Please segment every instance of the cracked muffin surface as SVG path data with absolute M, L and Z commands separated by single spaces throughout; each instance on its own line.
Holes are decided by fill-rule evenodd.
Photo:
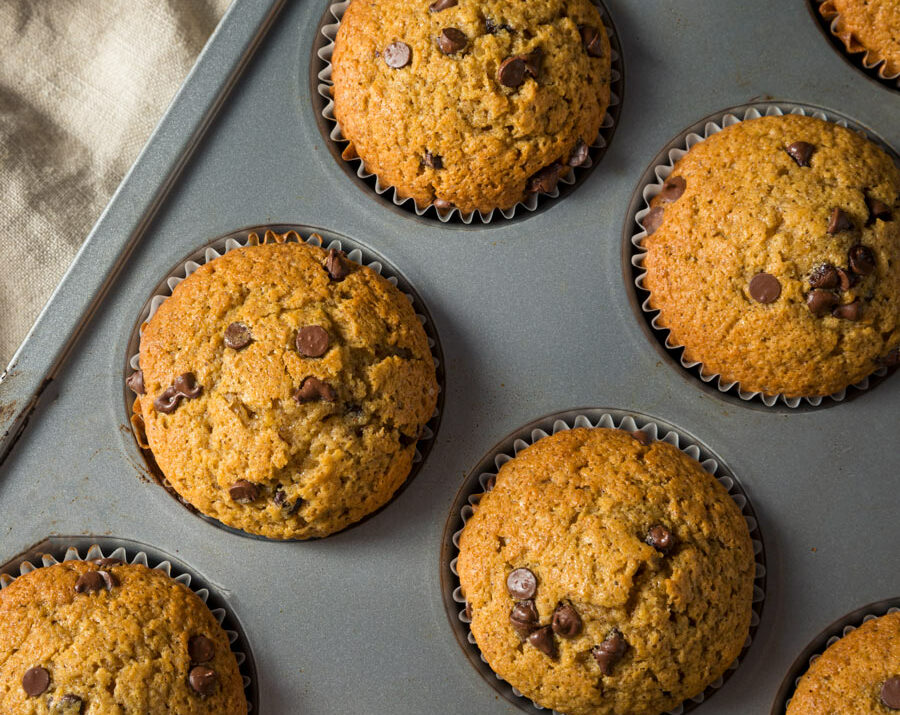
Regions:
M 749 633 L 755 564 L 747 523 L 723 486 L 680 450 L 662 441 L 649 444 L 622 430 L 577 428 L 541 439 L 501 467 L 494 488 L 485 494 L 461 533 L 457 570 L 471 617 L 471 630 L 484 657 L 497 674 L 539 705 L 573 715 L 656 715 L 703 691 L 736 660 Z
M 241 675 L 226 634 L 199 596 L 160 571 L 140 565 L 126 565 L 111 559 L 96 562 L 70 561 L 36 570 L 20 577 L 0 592 L 0 712 L 21 715 L 158 715 L 174 713 L 181 715 L 246 715 L 247 707 Z
M 726 128 L 694 146 L 677 162 L 642 225 L 647 229 L 644 286 L 650 293 L 650 308 L 660 311 L 656 322 L 670 331 L 673 344 L 684 346 L 684 359 L 702 363 L 707 373 L 721 375 L 723 383 L 738 382 L 743 390 L 792 397 L 831 395 L 865 378 L 881 366 L 896 364 L 900 339 L 900 170 L 882 149 L 858 133 L 817 118 L 788 114 L 747 120 Z
M 552 191 L 559 176 L 586 158 L 586 150 L 578 151 L 579 142 L 594 143 L 610 100 L 610 45 L 599 13 L 589 0 L 536 0 L 528 3 L 496 0 L 353 0 L 341 21 L 332 58 L 334 114 L 349 145 L 344 158 L 361 158 L 367 168 L 404 198 L 412 197 L 420 206 L 457 207 L 464 213 L 509 208 L 536 191 Z
M 409 474 L 419 434 L 435 410 L 438 387 L 427 337 L 409 301 L 396 287 L 368 268 L 306 243 L 287 242 L 237 248 L 199 268 L 176 288 L 142 330 L 140 344 L 141 391 L 138 406 L 152 454 L 175 491 L 198 510 L 230 526 L 272 538 L 324 537 L 353 523 L 386 503 Z

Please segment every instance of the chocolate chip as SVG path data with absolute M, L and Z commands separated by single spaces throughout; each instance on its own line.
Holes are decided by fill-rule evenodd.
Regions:
M 450 202 L 440 198 L 435 198 L 433 202 L 433 206 L 437 209 L 442 211 L 449 210 L 453 208 L 453 204 Z
M 110 591 L 113 587 L 118 586 L 118 581 L 115 576 L 106 571 L 100 570 L 93 570 L 83 573 L 77 580 L 74 588 L 77 593 L 91 594 L 105 590 Z
M 328 351 L 330 343 L 329 335 L 325 329 L 317 325 L 304 326 L 299 330 L 296 336 L 295 341 L 296 348 L 301 356 L 313 358 L 320 357 Z
M 758 302 L 764 304 L 768 304 L 777 300 L 781 293 L 781 285 L 776 276 L 763 272 L 757 274 L 750 280 L 749 287 L 749 292 L 752 298 Z
M 658 195 L 659 201 L 664 203 L 668 203 L 676 201 L 682 196 L 686 188 L 686 180 L 680 176 L 670 176 L 664 183 L 662 188 Z
M 426 151 L 424 155 L 422 163 L 425 166 L 432 169 L 439 170 L 443 168 L 442 156 L 436 155 L 429 151 Z
M 837 318 L 852 321 L 857 321 L 861 319 L 862 315 L 862 304 L 858 299 L 848 304 L 844 304 L 836 307 L 832 310 L 832 315 Z
M 660 524 L 653 526 L 649 529 L 645 539 L 646 543 L 650 545 L 661 553 L 666 554 L 671 550 L 675 542 L 674 536 L 668 528 Z
M 514 598 L 520 600 L 530 599 L 534 597 L 537 587 L 537 580 L 535 575 L 527 568 L 517 568 L 508 575 L 506 583 L 507 589 L 510 595 Z
M 172 385 L 169 387 L 154 400 L 154 406 L 157 411 L 167 414 L 174 412 L 179 405 L 182 399 L 193 399 L 199 396 L 202 392 L 202 386 L 197 384 L 194 374 L 190 372 L 177 376 Z
M 900 710 L 900 676 L 892 676 L 883 683 L 880 693 L 880 697 L 881 703 L 891 710 Z
M 647 235 L 651 235 L 662 225 L 664 216 L 664 209 L 661 205 L 651 208 L 647 215 L 642 220 L 642 225 Z
M 224 331 L 224 342 L 227 347 L 236 350 L 240 350 L 249 345 L 252 339 L 252 335 L 249 327 L 245 324 L 241 322 L 231 322 Z
M 109 557 L 93 559 L 91 563 L 96 565 L 102 569 L 105 568 L 110 568 L 122 565 L 124 565 L 125 562 L 120 559 Z
M 592 57 L 601 57 L 603 52 L 603 38 L 600 29 L 592 26 L 581 26 L 580 33 L 583 45 L 588 55 Z
M 800 167 L 809 167 L 811 157 L 815 150 L 814 146 L 806 142 L 799 141 L 791 144 L 786 147 L 787 152 Z
M 24 690 L 29 697 L 35 697 L 46 691 L 49 686 L 50 680 L 50 675 L 48 671 L 42 667 L 37 666 L 28 669 L 25 673 L 22 679 L 22 686 Z
M 524 639 L 537 628 L 539 627 L 539 617 L 533 600 L 525 600 L 517 603 L 512 610 L 509 617 L 510 623 L 519 636 Z
M 59 699 L 54 701 L 52 697 L 48 699 L 48 706 L 51 712 L 56 713 L 61 713 L 65 715 L 80 715 L 83 709 L 83 701 L 79 696 L 72 694 L 64 694 Z
M 875 270 L 876 266 L 876 261 L 874 253 L 870 247 L 860 244 L 856 244 L 849 249 L 848 256 L 850 269 L 858 275 L 864 276 L 872 274 Z
M 577 636 L 582 632 L 583 626 L 583 621 L 575 608 L 569 603 L 561 603 L 557 605 L 552 617 L 551 626 L 554 633 L 565 638 L 573 638 Z
M 834 265 L 826 263 L 814 268 L 809 277 L 809 284 L 812 289 L 819 289 L 834 290 L 838 288 L 840 284 L 838 271 Z
M 493 19 L 487 18 L 484 22 L 486 34 L 496 34 L 498 31 L 503 30 L 509 33 L 514 32 L 514 28 L 507 24 L 498 24 Z
M 288 516 L 293 515 L 299 510 L 303 503 L 303 499 L 299 498 L 293 503 L 289 502 L 286 492 L 279 487 L 275 492 L 273 499 L 274 503 L 285 511 Z
M 641 430 L 629 432 L 639 443 L 645 446 L 650 446 L 652 439 L 649 434 Z
M 544 626 L 532 632 L 527 638 L 528 643 L 529 643 L 549 657 L 553 659 L 557 658 L 558 654 L 557 646 L 551 626 Z
M 444 10 L 455 6 L 458 4 L 458 0 L 436 0 L 429 6 L 429 10 L 433 13 L 440 12 Z
M 849 215 L 840 208 L 835 207 L 832 212 L 827 231 L 828 234 L 833 235 L 842 232 L 853 230 L 853 224 Z
M 294 393 L 293 398 L 299 403 L 318 401 L 335 402 L 337 398 L 336 393 L 332 387 L 326 383 L 315 377 L 310 376 L 304 379 L 299 389 Z
M 218 680 L 216 672 L 212 669 L 203 665 L 192 668 L 189 674 L 189 682 L 192 689 L 197 693 L 204 696 L 209 695 L 215 690 Z
M 592 648 L 591 653 L 594 658 L 600 667 L 602 673 L 607 676 L 611 675 L 615 664 L 621 660 L 627 648 L 627 644 L 622 634 L 618 629 L 613 629 L 601 644 Z
M 830 291 L 821 289 L 815 289 L 806 294 L 806 302 L 809 309 L 815 316 L 821 317 L 827 314 L 838 304 L 839 300 L 838 296 L 834 293 Z
M 842 268 L 838 268 L 837 271 L 839 283 L 839 290 L 843 292 L 850 290 L 858 281 L 858 277 L 851 272 Z
M 325 268 L 332 280 L 339 282 L 343 280 L 350 274 L 350 270 L 344 257 L 344 252 L 333 248 L 329 250 L 325 263 Z
M 386 47 L 383 52 L 383 57 L 386 64 L 393 69 L 399 69 L 408 65 L 411 60 L 411 49 L 406 43 L 398 41 L 391 44 Z
M 543 52 L 539 47 L 532 52 L 526 55 L 521 56 L 525 63 L 527 74 L 536 79 L 538 78 L 543 60 Z
M 559 180 L 562 167 L 562 165 L 557 161 L 541 169 L 530 177 L 526 186 L 527 193 L 550 193 L 555 189 Z
M 891 220 L 892 214 L 890 207 L 885 203 L 877 199 L 870 197 L 866 197 L 866 202 L 869 212 L 869 223 L 873 223 L 879 219 L 886 222 Z
M 126 386 L 136 394 L 141 395 L 145 395 L 145 389 L 142 370 L 137 370 L 130 375 L 126 380 Z
M 517 88 L 523 84 L 527 70 L 526 61 L 520 56 L 506 58 L 498 68 L 497 79 L 501 85 L 512 88 Z
M 589 145 L 582 139 L 578 139 L 574 148 L 567 162 L 569 166 L 576 167 L 584 165 L 587 161 L 589 157 Z
M 204 635 L 193 635 L 188 642 L 188 653 L 192 663 L 202 663 L 212 661 L 215 653 L 215 647 L 213 641 Z
M 437 39 L 438 46 L 443 53 L 447 55 L 454 54 L 466 48 L 468 41 L 467 36 L 460 30 L 456 28 L 450 27 L 443 29 Z
M 257 499 L 259 495 L 259 489 L 258 485 L 243 479 L 239 479 L 229 487 L 229 494 L 232 500 L 241 504 L 247 504 L 251 503 Z

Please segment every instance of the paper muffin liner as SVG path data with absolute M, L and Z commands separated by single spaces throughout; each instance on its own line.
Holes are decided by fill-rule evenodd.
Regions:
M 890 70 L 887 59 L 879 55 L 876 51 L 868 49 L 859 42 L 852 32 L 844 27 L 839 13 L 832 0 L 812 0 L 819 17 L 826 25 L 831 35 L 838 40 L 845 49 L 845 53 L 854 64 L 859 63 L 864 70 L 900 89 L 900 68 L 895 72 Z
M 443 410 L 445 374 L 443 368 L 443 354 L 434 324 L 421 298 L 396 267 L 364 245 L 350 238 L 319 229 L 293 225 L 268 225 L 239 230 L 215 240 L 194 252 L 187 260 L 179 263 L 156 288 L 142 309 L 128 344 L 125 377 L 139 369 L 140 337 L 143 328 L 179 284 L 203 265 L 235 249 L 253 245 L 283 242 L 302 242 L 328 250 L 345 250 L 347 259 L 372 270 L 400 290 L 413 307 L 417 318 L 424 328 L 435 367 L 438 390 L 437 406 L 418 439 L 411 469 L 407 478 L 384 505 L 341 530 L 352 528 L 377 514 L 399 496 L 417 474 L 432 448 Z M 151 472 L 171 496 L 204 520 L 234 534 L 267 541 L 309 541 L 312 539 L 275 539 L 237 529 L 199 511 L 176 491 L 157 465 L 147 442 L 136 396 L 125 384 L 123 379 L 125 402 L 135 440 Z
M 40 545 L 0 567 L 0 590 L 9 586 L 19 577 L 38 569 L 70 561 L 87 561 L 104 558 L 116 558 L 128 564 L 136 564 L 160 571 L 193 592 L 208 608 L 227 636 L 241 675 L 248 713 L 259 712 L 258 693 L 255 664 L 249 642 L 235 615 L 231 612 L 225 599 L 204 579 L 183 564 L 166 555 L 132 541 L 107 537 L 52 537 Z
M 820 396 L 798 397 L 744 390 L 738 381 L 727 381 L 719 374 L 707 369 L 701 362 L 687 360 L 684 356 L 684 346 L 674 340 L 670 331 L 659 323 L 660 311 L 651 307 L 649 292 L 644 285 L 646 274 L 644 260 L 647 254 L 642 242 L 648 236 L 641 223 L 650 211 L 650 202 L 661 190 L 665 181 L 672 172 L 675 165 L 692 147 L 726 128 L 747 120 L 768 116 L 780 116 L 791 114 L 815 117 L 852 130 L 879 146 L 896 160 L 896 154 L 885 142 L 848 118 L 813 106 L 788 103 L 763 102 L 733 109 L 708 118 L 699 130 L 692 129 L 684 132 L 671 142 L 663 152 L 663 162 L 653 166 L 650 180 L 639 187 L 641 198 L 638 211 L 630 215 L 631 250 L 630 260 L 636 274 L 633 283 L 636 288 L 640 308 L 656 334 L 669 352 L 677 351 L 680 366 L 698 376 L 704 383 L 711 383 L 722 393 L 730 393 L 745 401 L 755 400 L 771 408 L 779 402 L 792 409 L 804 405 L 819 408 L 826 398 Z M 860 391 L 869 389 L 871 377 L 884 377 L 888 371 L 886 367 L 880 367 L 864 379 L 849 386 Z M 835 402 L 846 400 L 848 387 L 826 397 Z
M 533 212 L 548 200 L 560 198 L 561 193 L 558 186 L 550 193 L 542 192 L 532 195 L 508 209 L 494 209 L 484 214 L 480 210 L 464 213 L 455 207 L 440 211 L 433 204 L 419 205 L 414 199 L 400 197 L 395 187 L 381 181 L 380 177 L 367 170 L 363 161 L 355 155 L 334 114 L 334 102 L 332 96 L 332 58 L 335 40 L 342 19 L 352 0 L 343 0 L 329 6 L 321 30 L 326 43 L 315 52 L 322 64 L 317 76 L 318 80 L 317 90 L 325 102 L 320 114 L 330 128 L 329 139 L 341 148 L 342 161 L 357 164 L 356 175 L 368 188 L 372 187 L 379 196 L 388 196 L 395 206 L 403 207 L 421 217 L 436 218 L 445 224 L 454 219 L 466 225 L 470 225 L 476 216 L 481 223 L 487 224 L 499 219 L 513 219 L 518 211 Z M 611 53 L 610 98 L 598 135 L 590 145 L 590 156 L 586 163 L 578 167 L 565 167 L 565 173 L 560 176 L 559 183 L 570 188 L 583 179 L 601 160 L 613 137 L 621 109 L 621 102 L 624 95 L 624 70 L 620 43 L 610 15 L 602 0 L 590 0 L 599 11 L 610 42 Z M 329 13 L 335 22 L 326 22 Z
M 771 711 L 771 715 L 784 715 L 801 679 L 824 652 L 835 643 L 869 621 L 890 614 L 900 612 L 900 597 L 870 604 L 848 614 L 831 624 L 814 638 L 792 665 L 788 674 L 783 682 Z
M 750 647 L 759 626 L 765 599 L 766 579 L 765 549 L 755 512 L 744 490 L 717 455 L 683 431 L 663 421 L 636 413 L 600 408 L 557 413 L 530 423 L 506 438 L 486 455 L 468 476 L 455 501 L 445 531 L 445 550 L 442 554 L 442 588 L 445 605 L 452 624 L 457 631 L 460 644 L 475 667 L 501 695 L 525 712 L 547 711 L 547 709 L 533 702 L 491 670 L 468 626 L 470 622 L 457 571 L 460 536 L 467 521 L 471 517 L 484 494 L 493 487 L 493 481 L 502 466 L 527 447 L 548 436 L 571 429 L 596 427 L 644 432 L 653 441 L 663 441 L 673 445 L 695 460 L 724 486 L 744 516 L 751 538 L 756 567 L 753 589 L 751 621 L 748 636 L 738 657 L 721 676 L 707 686 L 704 691 L 660 715 L 683 715 L 710 698 L 736 670 Z M 552 715 L 566 715 L 553 709 Z

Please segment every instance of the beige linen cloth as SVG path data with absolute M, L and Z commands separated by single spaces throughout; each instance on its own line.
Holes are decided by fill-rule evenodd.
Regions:
M 0 373 L 7 364 L 174 95 L 231 0 L 0 0 Z

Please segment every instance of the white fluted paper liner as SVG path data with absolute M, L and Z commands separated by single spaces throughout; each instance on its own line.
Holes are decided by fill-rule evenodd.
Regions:
M 142 313 L 138 325 L 138 340 L 131 343 L 139 345 L 140 326 L 150 320 L 162 304 L 182 281 L 203 265 L 235 249 L 245 247 L 255 236 L 262 244 L 270 229 L 260 227 L 231 234 L 241 236 L 242 240 L 230 237 L 214 242 L 218 249 L 211 245 L 204 249 L 201 255 L 178 266 L 164 281 L 169 291 L 153 295 Z M 351 246 L 345 257 L 372 270 L 398 288 L 398 278 L 390 268 L 377 259 L 367 261 L 361 248 Z M 297 235 L 297 240 L 328 250 L 332 249 L 343 250 L 341 239 L 325 240 L 319 233 L 311 232 L 306 238 L 296 229 L 277 225 L 277 233 L 292 232 Z M 435 334 L 425 314 L 416 310 L 416 317 L 426 330 L 426 335 L 436 370 L 440 376 L 440 362 L 437 341 L 430 335 Z M 426 425 L 417 443 L 413 464 L 422 462 L 423 454 L 419 447 L 420 443 L 433 441 L 435 432 Z M 128 365 L 133 370 L 139 370 L 139 351 L 129 356 Z M 416 297 L 412 294 L 401 290 L 409 302 L 416 308 Z M 441 399 L 428 422 L 433 421 L 440 416 Z M 438 379 L 438 393 L 443 388 Z M 129 411 L 134 400 L 129 398 Z
M 741 658 L 752 643 L 752 636 L 759 624 L 765 595 L 766 568 L 762 540 L 752 536 L 759 528 L 746 496 L 737 482 L 716 459 L 709 457 L 704 459 L 700 446 L 690 440 L 683 434 L 648 419 L 639 423 L 630 415 L 617 419 L 613 414 L 605 413 L 593 422 L 587 415 L 581 414 L 569 419 L 554 419 L 549 432 L 539 428 L 524 433 L 515 440 L 510 451 L 502 451 L 495 454 L 493 460 L 496 470 L 479 474 L 477 490 L 471 494 L 459 512 L 464 525 L 473 514 L 484 493 L 490 479 L 495 477 L 503 465 L 514 458 L 521 451 L 543 438 L 570 429 L 595 427 L 645 432 L 653 441 L 663 441 L 673 445 L 700 463 L 703 469 L 714 477 L 724 486 L 743 514 L 750 533 L 756 565 L 750 630 L 741 654 L 729 667 L 725 675 L 710 683 L 702 693 L 685 701 L 662 715 L 682 715 L 708 698 L 723 685 L 726 678 L 739 666 Z M 464 624 L 470 623 L 460 585 L 452 591 L 452 600 L 461 606 L 457 618 Z M 461 528 L 452 535 L 452 542 L 457 554 L 450 562 L 450 569 L 458 581 L 457 562 Z M 537 710 L 546 709 L 526 698 L 518 689 L 510 686 L 513 693 L 527 701 Z M 469 644 L 478 647 L 473 634 L 468 630 L 466 637 Z M 498 681 L 505 682 L 499 675 L 493 674 Z M 566 715 L 554 710 L 551 715 Z M 487 663 L 486 659 L 479 653 L 482 661 Z
M 832 636 L 828 638 L 823 648 L 809 657 L 807 667 L 794 680 L 793 686 L 794 691 L 802 678 L 813 664 L 818 660 L 825 651 L 841 639 L 857 629 L 864 624 L 882 616 L 900 612 L 900 607 L 891 607 L 882 613 L 878 614 L 868 613 L 855 625 L 849 625 L 845 626 Z M 783 709 L 785 712 L 791 701 L 792 697 L 788 697 L 784 703 Z
M 141 550 L 128 550 L 123 546 L 118 546 L 105 554 L 100 545 L 95 543 L 90 546 L 83 558 L 76 546 L 70 546 L 66 549 L 62 562 L 75 561 L 91 561 L 95 559 L 110 558 L 118 559 L 128 564 L 137 564 L 160 571 L 176 582 L 191 590 L 205 605 L 209 601 L 210 591 L 205 587 L 196 587 L 191 584 L 195 579 L 189 571 L 183 571 L 168 560 L 157 561 Z M 209 610 L 225 632 L 239 668 L 243 666 L 247 660 L 247 655 L 241 648 L 247 646 L 241 640 L 240 633 L 225 627 L 225 618 L 229 615 L 225 608 L 217 607 Z M 22 561 L 18 568 L 20 577 L 38 569 L 62 563 L 50 553 L 43 553 L 40 558 L 40 563 L 36 564 L 29 560 Z M 250 695 L 251 678 L 242 673 L 242 681 L 246 696 L 248 713 L 253 711 L 254 704 Z M 0 589 L 6 588 L 19 577 L 6 573 L 0 573 Z
M 641 271 L 634 282 L 638 289 L 648 292 L 644 285 L 645 276 L 644 261 L 647 253 L 643 246 L 647 233 L 642 227 L 643 220 L 650 211 L 650 202 L 661 190 L 664 182 L 672 172 L 675 165 L 692 147 L 726 128 L 747 120 L 768 116 L 782 116 L 786 113 L 779 105 L 762 103 L 745 110 L 740 117 L 732 113 L 726 113 L 716 121 L 710 120 L 705 124 L 702 135 L 695 132 L 686 133 L 671 144 L 668 153 L 668 162 L 654 167 L 655 180 L 642 188 L 643 203 L 633 218 L 640 230 L 632 234 L 631 241 L 634 248 L 630 263 Z M 825 398 L 821 396 L 802 397 L 788 397 L 782 394 L 773 395 L 743 390 L 738 381 L 726 381 L 719 374 L 707 370 L 700 362 L 686 360 L 683 350 L 678 362 L 686 369 L 699 368 L 699 376 L 704 382 L 714 384 L 721 393 L 735 392 L 744 402 L 757 399 L 769 408 L 780 402 L 793 409 L 804 403 L 816 407 L 820 406 Z M 880 145 L 880 140 L 869 135 L 858 126 L 854 126 L 841 116 L 830 116 L 820 109 L 798 105 L 791 105 L 790 114 L 810 116 L 849 128 Z M 670 331 L 658 323 L 659 311 L 651 308 L 649 296 L 641 302 L 641 310 L 650 317 L 649 321 L 654 330 L 665 334 L 665 347 L 671 350 L 679 350 L 684 347 L 673 340 Z M 888 371 L 883 366 L 851 387 L 865 391 L 869 386 L 869 376 L 884 376 Z M 846 398 L 847 388 L 827 396 L 838 403 Z
M 864 47 L 860 49 L 852 50 L 850 46 L 850 37 L 853 33 L 849 30 L 840 31 L 840 16 L 832 0 L 815 0 L 820 17 L 824 19 L 832 36 L 840 40 L 845 52 L 852 60 L 859 61 L 865 69 L 876 73 L 879 78 L 886 81 L 894 81 L 897 88 L 900 88 L 900 71 L 893 73 L 888 71 L 888 63 L 886 59 L 878 56 L 875 52 Z
M 533 194 L 509 209 L 494 209 L 486 213 L 479 211 L 464 213 L 455 208 L 441 212 L 431 204 L 420 206 L 413 199 L 400 197 L 393 186 L 383 183 L 379 177 L 367 171 L 362 159 L 356 158 L 345 161 L 358 163 L 356 174 L 361 180 L 365 181 L 374 177 L 376 194 L 381 195 L 388 194 L 395 206 L 403 206 L 409 202 L 417 216 L 423 216 L 431 208 L 440 221 L 446 223 L 456 216 L 465 224 L 471 224 L 475 216 L 483 223 L 489 223 L 499 217 L 511 220 L 519 209 L 533 213 L 539 206 L 539 195 Z M 332 96 L 332 58 L 335 40 L 341 20 L 352 0 L 343 0 L 331 5 L 328 10 L 337 22 L 323 25 L 321 32 L 328 42 L 317 53 L 323 65 L 317 76 L 319 80 L 318 93 L 327 101 L 321 114 L 333 127 L 328 137 L 341 146 L 350 142 L 345 138 L 334 114 L 334 102 Z M 605 29 L 610 39 L 611 51 L 610 100 L 597 137 L 590 145 L 591 157 L 600 157 L 605 152 L 615 124 L 615 117 L 610 110 L 621 103 L 621 84 L 623 75 L 619 53 L 611 47 L 618 44 L 615 30 L 605 7 L 596 0 L 592 0 L 601 14 Z M 576 182 L 577 172 L 589 171 L 594 165 L 590 157 L 584 164 L 575 168 L 568 167 L 558 181 L 569 186 Z M 558 198 L 560 193 L 557 187 L 552 192 L 539 194 L 552 199 Z

